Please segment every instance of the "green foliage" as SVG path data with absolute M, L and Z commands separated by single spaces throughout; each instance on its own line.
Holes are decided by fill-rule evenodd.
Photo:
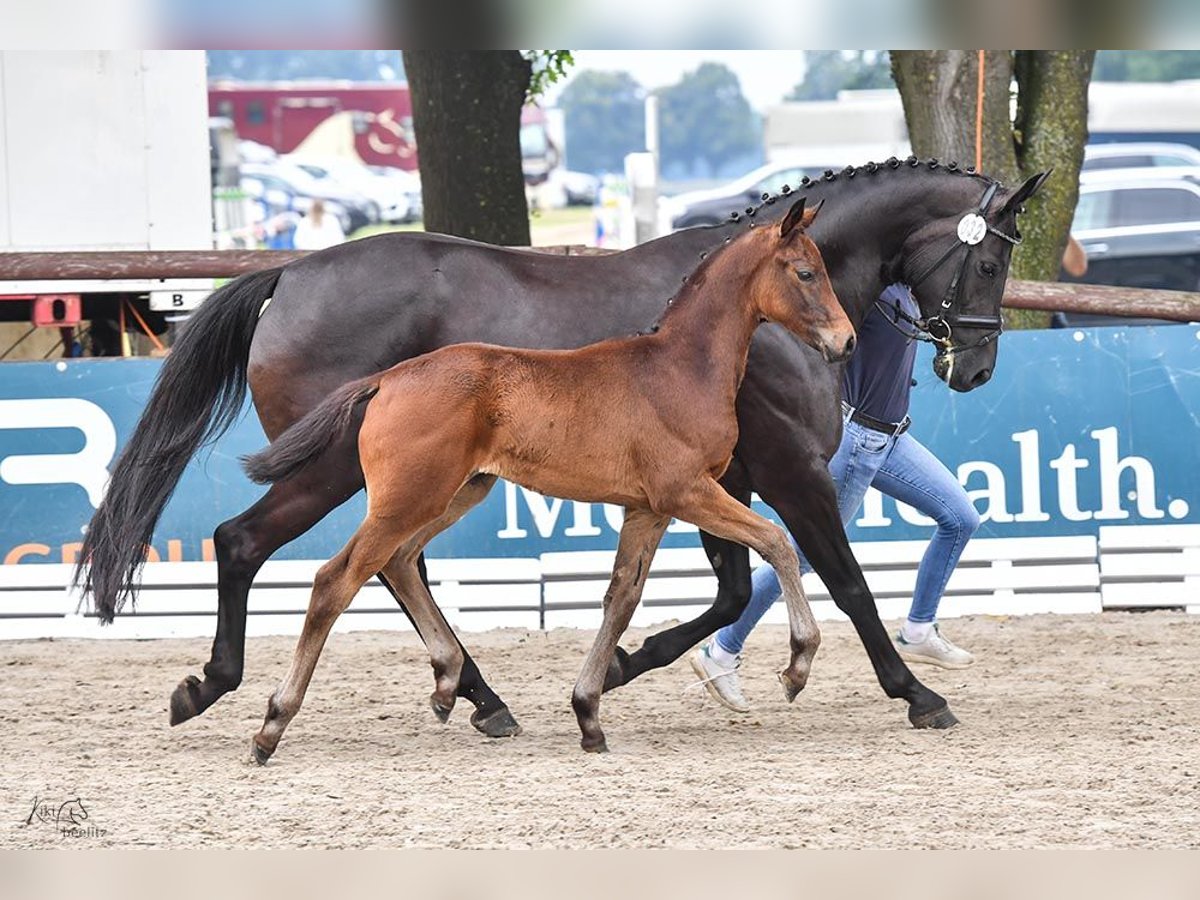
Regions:
M 664 171 L 673 164 L 690 170 L 696 161 L 702 160 L 715 172 L 725 163 L 759 150 L 761 143 L 761 124 L 742 93 L 739 78 L 727 67 L 721 63 L 704 62 L 693 72 L 686 73 L 678 84 L 662 89 L 659 93 L 660 162 Z
M 834 100 L 840 90 L 852 90 L 890 88 L 894 86 L 888 57 L 885 51 L 860 51 L 809 51 L 805 53 L 806 69 L 804 79 L 792 89 L 785 99 L 794 101 L 811 100 Z
M 590 173 L 623 171 L 625 155 L 645 148 L 644 88 L 627 72 L 604 72 L 587 70 L 578 73 L 563 90 L 557 102 L 564 113 L 564 126 L 567 137 L 566 155 L 569 168 Z
M 543 95 L 548 88 L 565 77 L 567 68 L 574 64 L 572 52 L 565 50 L 537 50 L 535 51 L 526 51 L 526 57 L 532 65 L 530 84 L 527 94 L 527 102 L 533 102 Z
M 1133 81 L 1154 82 L 1171 81 L 1200 78 L 1200 51 L 1167 50 L 1159 51 L 1131 50 L 1101 50 L 1096 55 L 1093 79 L 1097 81 Z
M 354 81 L 404 81 L 404 69 L 399 50 L 208 50 L 207 54 L 208 76 L 211 80 L 221 78 L 248 81 L 267 81 L 301 79 L 344 79 Z

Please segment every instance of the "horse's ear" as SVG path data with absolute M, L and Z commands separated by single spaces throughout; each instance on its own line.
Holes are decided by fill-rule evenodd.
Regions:
M 806 198 L 802 195 L 792 206 L 781 222 L 780 231 L 780 237 L 786 239 L 804 217 Z M 801 227 L 805 227 L 808 224 L 805 222 Z
M 801 224 L 801 228 L 808 228 L 816 217 L 818 213 L 824 205 L 825 200 L 823 197 L 816 205 L 804 213 Z
M 1053 168 L 1044 172 L 1036 174 L 1027 179 L 1006 201 L 1001 211 L 1002 215 L 1010 212 L 1017 214 L 1023 211 L 1023 204 L 1036 194 L 1046 180 L 1051 175 Z

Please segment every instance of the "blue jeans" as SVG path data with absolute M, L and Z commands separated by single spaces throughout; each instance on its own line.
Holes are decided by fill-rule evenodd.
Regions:
M 874 486 L 883 493 L 908 504 L 935 520 L 937 529 L 920 563 L 909 619 L 916 623 L 934 622 L 942 594 L 964 548 L 979 526 L 979 515 L 956 477 L 926 448 L 908 432 L 897 437 L 867 428 L 846 418 L 841 442 L 829 466 L 837 492 L 839 509 L 844 525 L 849 523 L 860 508 L 868 488 Z M 766 564 L 753 571 L 753 595 L 738 621 L 716 633 L 720 647 L 731 653 L 740 653 L 748 635 L 782 592 L 776 572 Z M 812 570 L 797 546 L 802 573 Z

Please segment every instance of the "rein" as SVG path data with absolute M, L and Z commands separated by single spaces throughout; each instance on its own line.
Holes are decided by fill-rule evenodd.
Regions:
M 963 250 L 961 261 L 948 286 L 936 316 L 915 318 L 897 308 L 891 307 L 876 298 L 875 304 L 892 326 L 908 337 L 938 345 L 938 355 L 951 355 L 986 345 L 999 337 L 1003 329 L 1003 321 L 999 315 L 974 315 L 955 313 L 955 307 L 959 303 L 963 280 L 972 256 L 972 249 L 981 243 L 989 232 L 1015 246 L 1021 245 L 1021 237 L 1006 234 L 987 222 L 985 217 L 999 187 L 999 182 L 992 182 L 985 191 L 977 209 L 964 215 L 957 225 L 957 240 L 939 258 L 911 283 L 910 288 L 915 293 L 916 288 L 952 258 L 958 251 Z M 971 344 L 954 344 L 952 340 L 954 326 L 960 327 L 992 329 Z M 914 328 L 911 333 L 899 326 L 901 318 Z

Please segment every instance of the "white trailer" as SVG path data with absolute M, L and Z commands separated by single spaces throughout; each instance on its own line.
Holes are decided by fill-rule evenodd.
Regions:
M 203 51 L 0 51 L 0 251 L 207 250 L 212 248 L 212 208 L 205 55 Z M 84 313 L 99 315 L 119 307 L 122 298 L 149 298 L 151 310 L 188 309 L 213 286 L 211 279 L 128 279 L 101 281 L 6 281 L 0 260 L 0 319 L 54 325 L 70 323 L 71 303 L 49 306 L 32 298 L 81 298 Z M 56 312 L 67 312 L 67 321 L 45 321 Z M 15 303 L 30 311 L 19 316 Z

